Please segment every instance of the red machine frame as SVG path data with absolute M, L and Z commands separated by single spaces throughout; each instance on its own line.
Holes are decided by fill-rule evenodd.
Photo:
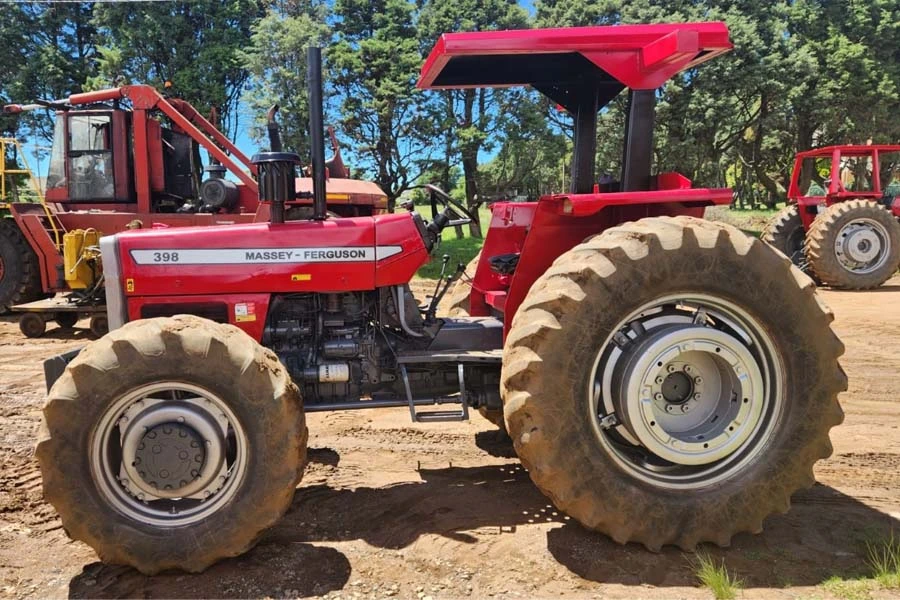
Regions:
M 24 203 L 11 204 L 10 211 L 18 227 L 39 259 L 42 290 L 47 293 L 69 290 L 57 275 L 63 263 L 58 237 L 65 231 L 94 229 L 106 234 L 124 231 L 131 222 L 140 221 L 143 227 L 173 227 L 262 222 L 269 220 L 269 205 L 259 203 L 255 164 L 187 101 L 166 97 L 149 85 L 131 85 L 72 95 L 64 102 L 53 102 L 51 106 L 66 105 L 59 113 L 65 113 L 75 106 L 89 106 L 129 100 L 131 113 L 130 142 L 122 111 L 110 108 L 77 110 L 78 114 L 112 114 L 113 167 L 115 171 L 116 199 L 128 195 L 126 188 L 133 185 L 135 202 L 108 201 L 98 202 L 70 200 L 65 188 L 51 188 L 45 193 L 47 205 Z M 157 110 L 169 118 L 177 131 L 190 137 L 237 178 L 238 200 L 233 210 L 217 213 L 153 212 L 152 191 L 163 188 L 162 180 L 164 171 L 160 123 L 152 116 Z M 377 185 L 371 182 L 335 178 L 330 180 L 327 200 L 330 207 L 348 215 L 359 214 L 358 206 L 375 215 L 387 211 L 387 198 Z M 37 105 L 8 105 L 4 111 L 16 113 L 41 107 Z M 309 178 L 297 178 L 297 192 L 311 191 L 312 185 Z M 129 181 L 126 165 L 122 159 L 131 149 L 133 170 Z M 69 120 L 64 118 L 59 120 L 67 138 Z M 291 205 L 310 205 L 312 200 L 298 199 Z M 347 204 L 346 212 L 339 209 Z

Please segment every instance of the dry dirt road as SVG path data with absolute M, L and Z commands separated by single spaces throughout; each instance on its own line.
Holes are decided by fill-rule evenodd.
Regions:
M 656 555 L 634 545 L 620 546 L 600 535 L 588 533 L 556 511 L 534 487 L 506 445 L 497 441 L 490 425 L 476 416 L 466 423 L 412 425 L 404 409 L 317 415 L 309 417 L 311 462 L 288 515 L 249 554 L 218 564 L 201 575 L 169 574 L 148 578 L 129 568 L 102 565 L 88 546 L 68 540 L 52 508 L 41 501 L 40 475 L 31 454 L 43 398 L 41 360 L 85 342 L 85 330 L 66 335 L 52 330 L 40 340 L 22 339 L 13 319 L 0 320 L 0 597 L 266 597 L 421 598 L 646 597 L 710 598 L 711 594 L 697 585 L 691 556 L 671 547 Z M 745 599 L 846 596 L 839 586 L 822 584 L 831 577 L 851 578 L 866 573 L 866 542 L 890 535 L 900 521 L 900 277 L 878 290 L 864 293 L 822 291 L 837 316 L 835 327 L 847 348 L 843 364 L 849 376 L 849 391 L 842 396 L 846 422 L 832 431 L 835 453 L 817 466 L 818 485 L 795 496 L 790 513 L 768 519 L 763 535 L 738 535 L 729 549 L 707 548 L 743 580 Z M 890 592 L 875 590 L 872 597 L 891 596 Z

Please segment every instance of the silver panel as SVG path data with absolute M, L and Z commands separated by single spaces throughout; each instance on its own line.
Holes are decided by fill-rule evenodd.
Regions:
M 103 267 L 108 320 L 110 332 L 122 326 L 128 321 L 125 297 L 121 275 L 121 266 L 116 235 L 105 236 L 100 239 L 100 244 Z

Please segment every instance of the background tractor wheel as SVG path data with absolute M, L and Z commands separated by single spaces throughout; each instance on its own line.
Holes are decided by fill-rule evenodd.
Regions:
M 44 318 L 41 314 L 37 313 L 26 312 L 21 315 L 19 319 L 19 328 L 23 335 L 30 338 L 38 338 L 44 335 L 46 331 L 46 322 Z
M 98 314 L 93 316 L 92 316 L 89 322 L 89 330 L 94 337 L 99 339 L 108 333 L 109 329 L 108 322 L 108 317 L 104 314 Z
M 104 562 L 131 565 L 147 575 L 174 568 L 198 573 L 222 558 L 239 555 L 252 547 L 263 530 L 275 523 L 288 508 L 305 464 L 307 431 L 298 390 L 275 355 L 235 327 L 189 316 L 133 321 L 83 349 L 52 388 L 44 408 L 44 427 L 36 451 L 43 478 L 44 497 L 56 508 L 69 535 L 92 546 Z
M 851 200 L 833 205 L 816 217 L 806 237 L 805 250 L 811 271 L 825 284 L 845 289 L 870 289 L 878 287 L 897 272 L 900 261 L 900 222 L 884 207 L 874 202 L 862 200 Z
M 13 219 L 7 218 L 0 218 L 0 312 L 7 312 L 11 306 L 36 300 L 43 297 L 40 276 L 38 258 L 26 241 Z
M 767 224 L 761 235 L 761 239 L 790 258 L 794 265 L 803 268 L 806 263 L 804 249 L 805 232 L 797 205 L 789 204 L 780 210 Z
M 463 275 L 448 294 L 450 306 L 448 312 L 449 317 L 461 317 L 470 316 L 470 295 L 472 287 L 472 282 L 480 259 L 481 251 L 467 264 Z M 500 429 L 505 431 L 505 425 L 502 410 L 491 410 L 481 406 L 478 410 L 480 415 L 495 425 Z
M 726 545 L 737 532 L 759 532 L 767 515 L 788 510 L 791 494 L 814 483 L 812 464 L 832 453 L 827 432 L 843 419 L 836 395 L 846 387 L 846 378 L 837 361 L 844 348 L 828 326 L 834 315 L 817 300 L 813 282 L 773 249 L 729 226 L 686 217 L 645 219 L 606 230 L 562 255 L 534 284 L 515 317 L 505 346 L 501 384 L 507 426 L 517 452 L 535 484 L 561 508 L 588 528 L 606 533 L 619 543 L 638 541 L 654 551 L 669 543 L 690 550 L 703 541 Z
M 64 329 L 70 329 L 75 326 L 79 318 L 78 313 L 72 312 L 59 312 L 54 315 L 54 319 L 59 326 Z

